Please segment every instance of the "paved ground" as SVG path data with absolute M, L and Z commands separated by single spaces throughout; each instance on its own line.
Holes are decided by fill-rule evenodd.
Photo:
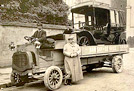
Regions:
M 113 73 L 111 69 L 109 68 L 105 68 L 93 70 L 93 72 L 89 73 L 84 73 L 84 79 L 82 80 L 78 83 L 71 86 L 66 86 L 62 85 L 61 88 L 55 91 L 134 91 L 134 49 L 130 49 L 130 53 L 126 55 L 124 55 L 124 71 L 122 73 L 118 74 Z M 43 83 L 41 82 L 35 82 L 37 83 L 27 84 L 25 86 L 21 87 L 14 87 L 3 89 L 3 91 L 46 91 L 46 89 Z
M 10 74 L 12 70 L 11 71 L 11 67 L 7 67 L 9 68 L 0 68 L 0 85 L 5 84 L 10 82 Z

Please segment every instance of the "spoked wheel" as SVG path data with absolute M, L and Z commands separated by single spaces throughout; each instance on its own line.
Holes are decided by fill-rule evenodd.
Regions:
M 112 63 L 112 68 L 115 73 L 119 73 L 122 72 L 123 66 L 123 61 L 121 56 L 115 56 L 114 58 L 113 56 Z
M 78 40 L 78 44 L 81 46 L 87 45 L 91 45 L 90 44 L 88 37 L 84 36 L 81 36 Z
M 44 76 L 44 83 L 47 88 L 51 90 L 53 90 L 57 89 L 61 86 L 63 78 L 63 76 L 62 72 L 60 68 L 56 66 L 53 66 L 49 67 L 46 71 L 46 72 Z
M 26 75 L 22 77 L 18 74 L 16 73 L 11 73 L 11 78 L 10 76 L 11 82 L 11 84 L 17 86 L 23 86 L 28 80 L 28 75 Z

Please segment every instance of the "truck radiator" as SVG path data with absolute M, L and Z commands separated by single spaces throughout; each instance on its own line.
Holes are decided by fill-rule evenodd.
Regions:
M 29 62 L 27 55 L 27 53 L 23 52 L 18 52 L 13 55 L 13 60 L 12 64 L 18 66 L 16 67 L 22 68 L 26 67 L 28 64 L 28 60 Z

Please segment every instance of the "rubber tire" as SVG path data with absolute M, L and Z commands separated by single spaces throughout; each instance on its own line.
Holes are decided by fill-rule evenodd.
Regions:
M 114 73 L 121 73 L 123 69 L 123 61 L 121 56 L 114 56 L 112 60 L 112 68 Z M 117 68 L 117 64 L 116 63 L 119 59 L 121 61 L 121 65 L 120 69 Z
M 52 66 L 48 68 L 45 73 L 44 78 L 44 83 L 47 88 L 47 89 L 51 90 L 55 90 L 59 88 L 61 86 L 63 78 L 63 76 L 62 72 L 60 68 L 56 66 Z M 49 82 L 49 77 L 50 73 L 54 70 L 55 70 L 60 74 L 60 78 L 58 83 L 56 87 L 52 87 Z

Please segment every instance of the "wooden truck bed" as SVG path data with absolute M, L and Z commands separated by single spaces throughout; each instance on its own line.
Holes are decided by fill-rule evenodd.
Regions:
M 123 54 L 128 53 L 129 50 L 128 45 L 124 44 L 125 45 L 104 45 L 90 46 L 81 46 L 81 57 L 86 57 L 101 56 L 108 55 Z
M 119 45 L 102 45 L 88 46 L 80 46 L 81 48 L 81 57 L 86 57 L 101 56 L 108 55 L 119 54 L 123 54 L 128 53 L 129 49 L 129 48 L 127 44 L 121 44 Z M 59 40 L 57 41 L 56 41 L 55 45 L 55 49 L 63 49 L 64 46 L 66 42 L 64 41 L 66 40 Z

